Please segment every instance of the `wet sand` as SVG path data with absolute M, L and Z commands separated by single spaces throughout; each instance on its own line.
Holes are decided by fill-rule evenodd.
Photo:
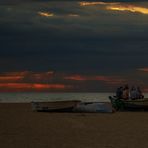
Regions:
M 31 105 L 26 103 L 22 104 L 18 103 L 0 103 L 0 148 L 148 148 L 148 112 L 127 112 L 105 113 L 50 113 L 32 112 Z

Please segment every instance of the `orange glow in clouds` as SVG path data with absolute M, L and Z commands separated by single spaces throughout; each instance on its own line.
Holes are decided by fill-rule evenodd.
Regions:
M 115 3 L 102 2 L 80 2 L 80 4 L 79 2 L 80 6 L 88 6 L 97 5 L 101 5 L 114 4 L 119 4 L 117 3 L 113 2 Z
M 47 17 L 51 17 L 55 15 L 53 13 L 45 12 L 39 12 L 37 13 L 41 16 Z
M 89 76 L 75 75 L 70 75 L 72 76 L 67 76 L 63 79 L 78 81 L 102 81 L 106 83 L 115 85 L 116 84 L 121 84 L 125 82 L 126 82 L 126 80 L 118 77 L 112 76 L 105 76 L 101 75 L 97 76 Z
M 67 16 L 74 17 L 79 17 L 79 15 L 77 14 L 70 14 Z
M 48 83 L 52 78 L 54 73 L 53 71 L 43 72 L 37 72 L 25 71 L 23 72 L 9 72 L 1 73 L 0 76 L 0 91 L 37 91 L 35 90 L 40 91 L 48 90 L 50 91 L 52 89 L 58 90 L 62 90 L 68 87 L 63 84 L 45 84 Z
M 18 82 L 25 80 L 40 81 L 44 80 L 45 81 L 50 80 L 53 76 L 54 72 L 53 71 L 45 72 L 37 72 L 25 71 L 23 72 L 8 72 L 0 74 L 0 82 L 14 82 L 18 81 L 16 82 L 20 81 Z
M 84 81 L 88 80 L 88 78 L 84 76 L 78 75 L 71 75 L 73 76 L 68 76 L 64 77 L 64 79 L 71 80 L 80 81 Z
M 80 2 L 80 4 L 79 2 L 80 6 L 85 6 L 100 5 L 104 5 L 107 10 L 118 11 L 129 11 L 135 13 L 148 14 L 148 8 L 139 6 L 132 5 L 130 4 L 131 5 L 127 4 L 118 2 L 115 3 L 115 2 L 110 3 L 108 2 Z
M 106 84 L 113 85 L 122 84 L 126 81 L 125 80 L 117 76 L 113 76 L 95 75 L 90 75 L 92 76 L 76 74 L 72 75 L 68 75 L 60 73 L 58 73 L 58 74 L 52 71 L 44 72 L 37 72 L 25 71 L 23 72 L 9 72 L 1 73 L 0 76 L 0 92 L 8 92 L 27 91 L 67 91 L 74 90 L 75 84 L 76 83 L 72 81 L 79 81 L 78 83 L 80 84 L 84 82 L 85 83 L 90 83 L 87 81 L 93 81 L 96 83 L 102 82 Z M 55 82 L 56 80 L 56 84 Z M 66 80 L 66 84 L 65 82 Z
M 48 88 L 50 92 L 50 89 L 60 90 L 62 90 L 66 88 L 67 87 L 63 84 L 43 84 L 27 83 L 0 83 L 0 90 L 3 91 L 41 91 L 48 90 Z
M 144 14 L 148 14 L 148 8 L 145 8 L 131 5 L 124 5 L 126 6 L 122 5 L 124 6 L 120 5 L 115 5 L 113 6 L 108 6 L 107 8 L 108 10 L 121 11 L 127 11 L 134 12 L 135 14 L 135 12 Z
M 0 76 L 0 82 L 3 82 L 10 81 L 8 82 L 13 81 L 17 81 L 23 79 L 23 77 L 21 76 Z
M 138 69 L 139 71 L 148 72 L 148 68 L 146 67 L 147 68 L 142 68 Z
M 0 74 L 0 82 L 12 82 L 21 81 L 25 76 L 28 72 L 24 71 L 26 72 L 14 72 L 4 73 Z

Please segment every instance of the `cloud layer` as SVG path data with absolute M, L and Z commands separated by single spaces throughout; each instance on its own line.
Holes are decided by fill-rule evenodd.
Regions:
M 16 5 L 10 5 L 8 0 L 6 5 L 0 5 L 0 38 L 1 42 L 0 49 L 0 75 L 1 88 L 6 87 L 5 83 L 9 84 L 9 88 L 13 86 L 17 87 L 18 83 L 22 83 L 22 89 L 29 83 L 29 87 L 34 86 L 31 90 L 35 90 L 36 86 L 45 86 L 45 90 L 49 90 L 54 85 L 59 87 L 66 86 L 66 90 L 77 90 L 94 91 L 99 89 L 102 90 L 110 90 L 122 83 L 128 82 L 145 85 L 148 80 L 143 68 L 147 67 L 148 59 L 147 60 L 148 49 L 147 51 L 148 43 L 147 41 L 148 37 L 148 24 L 147 17 L 148 3 L 146 2 L 111 2 L 81 2 L 77 1 L 69 2 L 51 2 L 45 1 L 18 3 L 18 1 L 12 1 L 18 4 Z M 57 74 L 52 80 L 51 87 L 45 84 L 53 75 L 47 74 L 49 69 Z M 31 71 L 33 74 L 28 73 L 24 75 L 24 71 Z M 17 76 L 14 71 L 18 71 L 20 72 Z M 33 85 L 34 83 L 39 85 Z

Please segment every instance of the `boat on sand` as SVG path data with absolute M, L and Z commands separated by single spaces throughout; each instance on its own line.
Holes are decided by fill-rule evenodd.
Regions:
M 115 97 L 109 96 L 109 98 L 112 104 L 112 107 L 116 109 L 114 110 L 127 111 L 148 111 L 148 98 L 139 99 L 129 100 L 119 99 Z
M 57 101 L 41 102 L 31 102 L 32 106 L 32 110 L 34 111 L 43 112 L 111 112 L 113 111 L 112 106 L 113 105 L 109 102 L 84 102 L 77 100 L 69 100 L 67 101 Z
M 48 112 L 68 112 L 73 110 L 73 108 L 81 101 L 75 100 L 71 100 L 69 101 L 54 101 L 50 102 L 52 101 L 46 102 L 31 102 L 33 111 Z

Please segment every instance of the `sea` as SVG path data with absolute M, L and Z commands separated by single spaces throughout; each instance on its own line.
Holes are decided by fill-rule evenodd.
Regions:
M 116 94 L 114 93 L 109 93 L 111 92 L 103 93 L 48 93 L 40 92 L 42 93 L 36 92 L 20 92 L 14 93 L 14 92 L 12 93 L 0 93 L 0 102 L 5 103 L 29 103 L 33 101 L 39 101 L 37 102 L 48 101 L 56 101 L 73 100 L 78 100 L 87 102 L 91 101 L 92 102 L 109 102 L 109 96 L 113 96 Z M 148 98 L 148 93 L 147 93 L 143 95 L 146 97 L 144 98 Z
M 99 101 L 103 101 L 107 102 L 109 101 L 108 97 L 111 96 L 113 96 L 114 93 L 68 93 L 50 93 L 40 92 L 42 93 L 36 92 L 20 92 L 14 93 L 15 92 L 11 93 L 0 93 L 0 102 L 13 103 L 28 103 L 34 101 L 56 101 L 69 100 L 73 100 L 90 101 L 94 102 Z

